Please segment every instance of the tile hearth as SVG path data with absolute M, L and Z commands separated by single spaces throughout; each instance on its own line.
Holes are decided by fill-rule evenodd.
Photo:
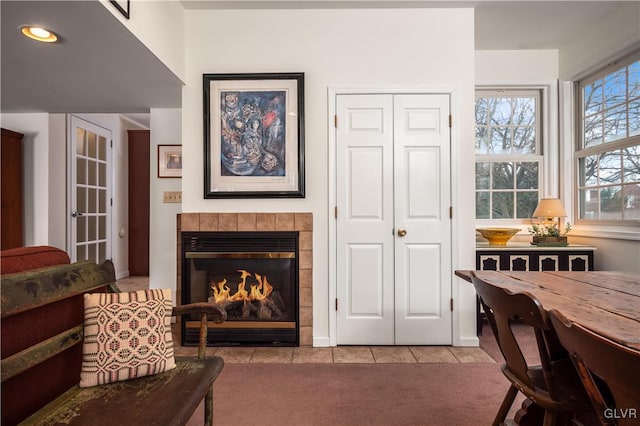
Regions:
M 346 364 L 452 364 L 475 363 L 495 363 L 496 361 L 483 350 L 477 347 L 468 347 L 418 346 L 351 346 L 347 347 L 325 347 L 321 348 L 305 347 L 229 347 L 207 348 L 207 355 L 217 355 L 222 357 L 226 363 L 262 363 L 266 364 L 275 363 L 293 364 L 301 363 Z M 192 347 L 175 346 L 174 350 L 176 356 L 195 356 L 198 348 Z

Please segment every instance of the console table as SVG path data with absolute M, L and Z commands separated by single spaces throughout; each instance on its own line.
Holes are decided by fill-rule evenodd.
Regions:
M 476 270 L 515 271 L 594 271 L 594 257 L 595 247 L 570 244 L 566 246 L 538 246 L 525 242 L 515 242 L 502 246 L 490 245 L 486 243 L 476 243 Z M 477 301 L 477 331 L 480 336 L 482 329 L 482 315 L 479 301 Z
M 486 243 L 476 243 L 476 270 L 541 271 L 581 271 L 594 270 L 594 255 L 595 247 L 578 245 L 556 246 L 538 246 L 527 243 L 511 243 L 504 246 L 493 246 Z

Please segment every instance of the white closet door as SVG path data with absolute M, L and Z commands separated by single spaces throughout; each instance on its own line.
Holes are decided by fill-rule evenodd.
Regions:
M 372 94 L 368 95 L 338 95 L 336 101 L 338 120 L 336 140 L 337 224 L 337 343 L 359 345 L 439 345 L 452 343 L 451 280 L 450 157 L 449 96 L 425 94 Z
M 338 128 L 337 143 L 337 192 L 338 208 L 337 231 L 337 295 L 338 299 L 337 344 L 357 344 L 390 345 L 394 343 L 394 303 L 393 168 L 393 98 L 389 95 L 339 95 L 337 99 Z
M 394 115 L 395 225 L 396 229 L 395 270 L 395 343 L 399 345 L 444 345 L 452 343 L 452 317 L 450 308 L 451 288 L 451 220 L 449 216 L 450 200 L 450 150 L 449 95 L 411 94 L 394 96 Z

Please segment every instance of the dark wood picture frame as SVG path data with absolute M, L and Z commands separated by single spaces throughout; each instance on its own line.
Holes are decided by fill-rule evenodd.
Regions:
M 304 73 L 291 73 L 207 74 L 203 74 L 204 114 L 204 198 L 305 198 L 304 145 Z
M 110 0 L 110 1 L 126 19 L 130 19 L 130 0 Z

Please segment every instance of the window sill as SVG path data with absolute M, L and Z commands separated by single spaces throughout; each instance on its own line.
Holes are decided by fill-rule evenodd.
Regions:
M 640 228 L 633 226 L 606 226 L 602 225 L 598 226 L 594 225 L 574 225 L 569 235 L 570 236 L 612 239 L 636 241 L 640 241 Z

